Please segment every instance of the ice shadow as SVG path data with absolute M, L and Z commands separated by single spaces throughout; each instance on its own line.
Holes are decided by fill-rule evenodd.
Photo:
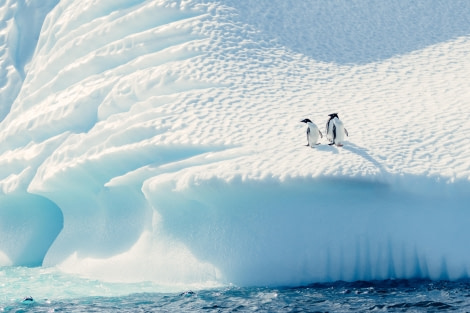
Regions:
M 470 34 L 470 1 L 447 1 L 429 0 L 407 1 L 393 0 L 389 1 L 349 0 L 327 1 L 318 0 L 306 1 L 260 0 L 255 2 L 249 1 L 227 0 L 226 3 L 237 10 L 241 22 L 252 25 L 268 37 L 277 39 L 280 44 L 294 51 L 308 56 L 318 61 L 342 64 L 364 64 L 389 58 L 393 56 L 406 54 L 434 44 Z
M 376 167 L 379 169 L 382 174 L 386 174 L 387 172 L 386 168 L 383 165 L 383 164 L 378 161 L 368 153 L 367 149 L 356 145 L 354 143 L 348 142 L 341 148 L 343 149 L 351 152 L 358 155 L 371 163 Z
M 42 265 L 45 256 L 48 250 L 64 227 L 64 216 L 60 207 L 55 203 L 44 197 L 28 193 L 15 193 L 17 194 L 0 195 L 0 255 L 2 251 L 6 256 L 11 264 L 0 264 L 0 266 L 6 265 L 36 267 Z
M 315 150 L 316 149 L 320 151 L 330 152 L 335 154 L 339 154 L 339 153 L 338 149 L 334 146 L 331 146 L 327 144 L 323 144 L 315 146 Z

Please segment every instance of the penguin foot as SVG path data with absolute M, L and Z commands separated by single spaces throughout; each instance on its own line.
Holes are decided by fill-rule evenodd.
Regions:
M 331 146 L 335 144 L 333 143 L 329 143 L 331 144 L 327 144 Z

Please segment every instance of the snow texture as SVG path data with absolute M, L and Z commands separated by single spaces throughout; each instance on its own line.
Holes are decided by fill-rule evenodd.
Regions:
M 151 281 L 164 285 L 297 285 L 325 281 L 403 278 L 459 279 L 469 277 L 470 163 L 470 1 L 339 1 L 135 0 L 52 0 L 48 1 L 0 0 L 0 265 L 53 266 L 68 272 L 108 281 Z M 304 117 L 312 120 L 324 134 L 329 113 L 338 113 L 349 134 L 342 147 L 329 146 L 325 135 L 313 150 L 306 146 Z

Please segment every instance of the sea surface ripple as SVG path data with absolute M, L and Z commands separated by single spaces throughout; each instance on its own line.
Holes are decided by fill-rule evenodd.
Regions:
M 248 288 L 228 287 L 208 290 L 188 291 L 180 293 L 138 293 L 124 296 L 112 297 L 86 297 L 74 299 L 61 299 L 57 301 L 53 299 L 44 300 L 40 299 L 27 303 L 20 301 L 0 308 L 0 312 L 366 312 L 437 312 L 450 311 L 459 312 L 470 311 L 470 280 L 456 282 L 419 280 L 387 280 L 383 281 L 365 282 L 361 281 L 352 283 L 340 282 L 312 285 L 294 288 Z

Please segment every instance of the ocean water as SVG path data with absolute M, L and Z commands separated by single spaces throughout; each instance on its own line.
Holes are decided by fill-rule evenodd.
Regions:
M 168 287 L 157 286 L 150 283 L 128 284 L 106 283 L 76 277 L 61 273 L 53 269 L 4 268 L 0 270 L 1 283 L 0 312 L 367 312 L 441 312 L 445 311 L 470 312 L 470 280 L 463 281 L 393 280 L 366 282 L 337 282 L 297 287 L 267 288 L 269 287 L 243 288 L 233 286 L 181 291 L 169 291 Z M 33 300 L 23 300 L 30 296 Z

